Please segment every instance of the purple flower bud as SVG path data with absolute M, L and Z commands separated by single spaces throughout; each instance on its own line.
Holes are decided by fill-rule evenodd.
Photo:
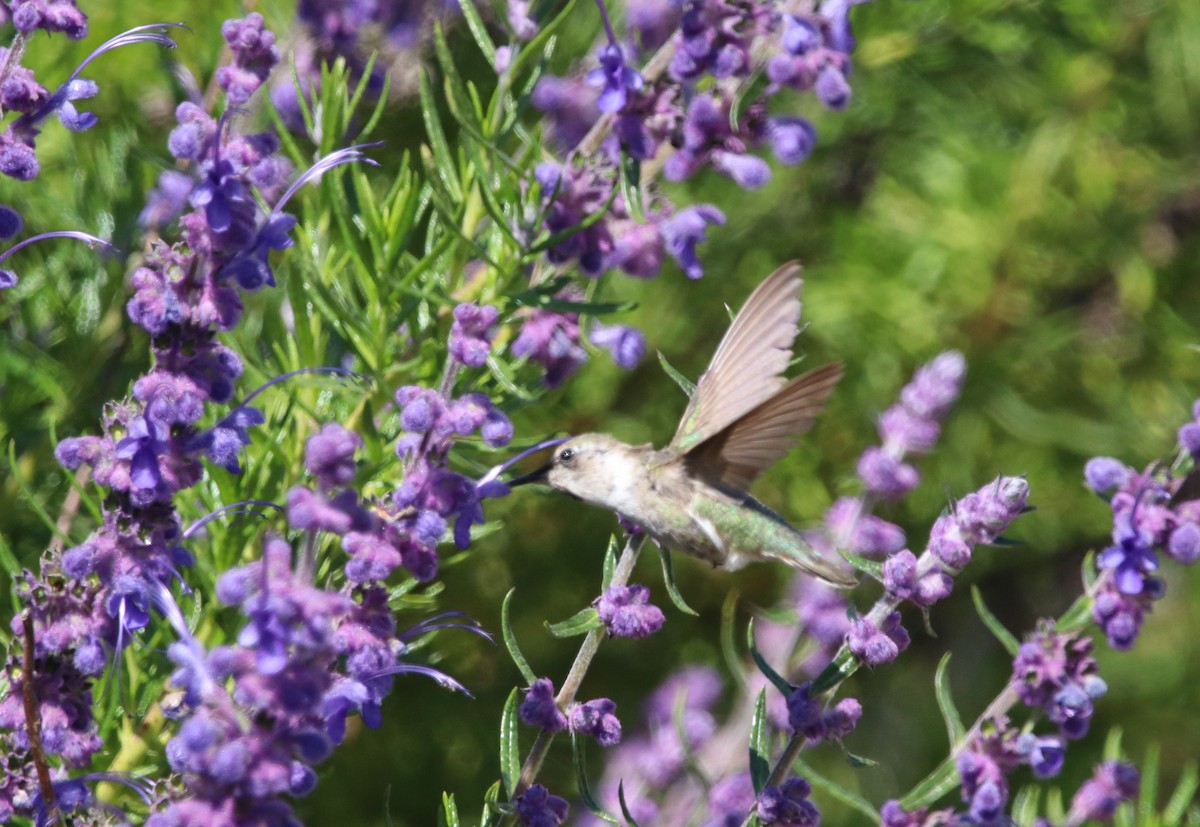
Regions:
M 1200 423 L 1196 422 L 1184 424 L 1178 431 L 1178 438 L 1181 445 L 1194 457 L 1200 456 Z
M 494 408 L 488 411 L 480 432 L 483 439 L 490 447 L 502 447 L 511 442 L 514 431 L 511 420 L 499 410 Z
M 610 636 L 643 638 L 659 630 L 665 621 L 665 616 L 659 608 L 648 602 L 650 592 L 646 586 L 636 584 L 628 586 L 612 586 L 593 603 Z
M 946 598 L 952 591 L 953 581 L 948 573 L 940 571 L 931 571 L 919 579 L 916 588 L 916 592 L 912 599 L 918 605 L 926 608 Z
M 397 401 L 402 405 L 401 424 L 406 431 L 423 434 L 431 430 L 443 411 L 443 404 L 435 392 L 420 388 L 415 388 L 418 393 L 406 396 L 405 401 L 401 401 L 402 392 L 409 388 L 401 388 L 396 395 Z
M 355 471 L 354 453 L 364 445 L 360 435 L 336 423 L 327 423 L 322 427 L 321 431 L 308 439 L 305 452 L 305 466 L 310 473 L 317 477 L 323 488 L 330 488 L 348 483 L 353 479 Z
M 19 212 L 13 208 L 4 204 L 0 204 L 0 240 L 7 240 L 18 234 L 23 229 L 23 220 Z M 11 108 L 6 105 L 5 108 Z
M 529 15 L 529 7 L 530 3 L 525 0 L 507 0 L 507 20 L 516 38 L 522 41 L 528 41 L 538 34 L 538 26 Z
M 757 156 L 722 150 L 716 150 L 711 153 L 711 158 L 714 169 L 732 179 L 741 187 L 752 190 L 760 188 L 769 182 L 771 175 L 770 168 L 767 163 Z
M 1084 475 L 1087 485 L 1098 494 L 1104 495 L 1116 489 L 1124 486 L 1129 477 L 1130 469 L 1118 460 L 1107 457 L 1096 457 L 1089 460 L 1085 466 Z
M 550 678 L 539 678 L 528 688 L 524 701 L 518 706 L 518 717 L 525 724 L 542 728 L 551 732 L 561 731 L 567 728 L 568 722 L 566 717 L 555 703 L 554 688 Z
M 978 543 L 988 544 L 994 542 L 1016 517 L 1024 511 L 1028 497 L 1028 482 L 1022 477 L 1001 477 L 977 491 L 964 497 L 956 504 L 955 517 L 964 539 Z
M 215 75 L 217 82 L 226 93 L 230 103 L 234 105 L 244 104 L 267 78 L 273 66 L 280 61 L 280 53 L 275 44 L 275 35 L 264 26 L 264 20 L 261 14 L 254 11 L 241 20 L 233 19 L 225 21 L 221 29 L 222 35 L 230 47 L 234 58 L 234 64 L 219 67 Z
M 85 38 L 88 31 L 86 15 L 75 6 L 75 0 L 16 0 L 12 4 L 12 23 L 18 31 L 27 34 L 37 29 L 66 34 L 69 39 L 78 40 Z
M 779 786 L 768 786 L 762 792 L 757 801 L 756 810 L 759 821 L 766 825 L 779 825 L 783 827 L 816 827 L 820 822 L 820 810 L 807 798 L 811 793 L 811 787 L 807 781 L 800 777 L 792 777 Z
M 898 499 L 916 487 L 920 479 L 919 473 L 913 466 L 898 460 L 877 446 L 871 446 L 864 450 L 857 467 L 857 473 L 871 493 L 887 499 Z
M 911 598 L 915 594 L 917 587 L 916 575 L 917 569 L 917 557 L 910 551 L 906 549 L 895 553 L 885 561 L 883 567 L 883 581 L 884 587 L 888 594 L 899 600 Z
M 808 120 L 798 117 L 776 117 L 768 120 L 767 131 L 773 153 L 780 162 L 789 165 L 795 165 L 806 159 L 811 153 L 817 139 L 815 127 Z
M 394 546 L 378 535 L 358 532 L 351 532 L 344 536 L 342 542 L 343 548 L 353 557 L 345 566 L 346 578 L 355 583 L 364 583 L 374 580 L 384 580 L 403 562 L 401 552 Z
M 570 729 L 574 732 L 590 735 L 602 746 L 609 747 L 620 743 L 622 734 L 621 724 L 615 713 L 616 703 L 606 698 L 599 698 L 572 707 L 570 715 Z
M 880 814 L 882 827 L 923 827 L 926 823 L 927 808 L 919 808 L 911 813 L 904 811 L 898 800 L 888 800 L 881 809 Z
M 846 638 L 847 645 L 852 653 L 867 665 L 872 667 L 891 662 L 908 644 L 908 634 L 899 623 L 899 612 L 894 612 L 887 620 L 882 630 L 871 621 L 863 618 L 854 621 Z
M 788 14 L 783 16 L 783 34 L 781 40 L 782 46 L 791 54 L 801 56 L 822 45 L 823 39 L 818 28 L 812 21 Z
M 569 803 L 564 799 L 549 793 L 546 787 L 540 784 L 536 784 L 514 799 L 514 803 L 519 823 L 527 827 L 554 827 L 563 823 L 569 811 Z
M 827 64 L 819 71 L 814 87 L 815 93 L 824 105 L 832 109 L 839 110 L 845 108 L 850 99 L 851 90 L 841 70 L 832 64 Z
M 1192 522 L 1186 522 L 1177 526 L 1171 533 L 1167 545 L 1167 551 L 1170 556 L 1182 564 L 1189 565 L 1195 562 L 1200 555 L 1200 526 Z
M 940 434 L 940 426 L 935 420 L 917 415 L 910 411 L 903 404 L 897 404 L 888 409 L 880 418 L 878 430 L 884 445 L 904 453 L 929 451 L 935 444 Z
M 480 367 L 486 363 L 499 314 L 497 309 L 488 305 L 460 304 L 454 310 L 454 323 L 451 330 L 449 347 L 450 355 L 468 367 Z
M 956 351 L 946 351 L 918 370 L 911 381 L 901 392 L 901 403 L 915 415 L 930 419 L 941 419 L 958 397 L 966 372 L 966 361 L 962 354 Z
M 624 370 L 632 370 L 644 356 L 646 345 L 644 336 L 638 328 L 622 325 L 606 325 L 597 321 L 593 323 L 590 339 L 594 345 L 608 349 L 615 363 Z
M 931 530 L 929 549 L 942 563 L 952 570 L 959 571 L 964 568 L 971 558 L 971 547 L 963 538 L 959 525 L 951 515 L 944 515 L 936 520 Z
M 1073 798 L 1070 815 L 1072 823 L 1091 821 L 1107 822 L 1112 820 L 1118 806 L 1123 802 L 1131 800 L 1137 795 L 1140 783 L 1140 773 L 1131 763 L 1118 761 L 1106 761 L 1098 765 L 1091 779 L 1084 783 Z

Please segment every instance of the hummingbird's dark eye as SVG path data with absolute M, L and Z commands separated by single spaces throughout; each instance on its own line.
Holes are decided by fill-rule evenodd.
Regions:
M 567 448 L 561 451 L 558 458 L 561 463 L 569 464 L 575 458 L 575 450 Z

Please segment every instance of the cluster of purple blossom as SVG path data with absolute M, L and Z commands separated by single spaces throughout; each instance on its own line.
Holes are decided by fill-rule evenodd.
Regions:
M 1156 574 L 1160 563 L 1159 552 L 1184 565 L 1192 565 L 1200 555 L 1200 501 L 1189 488 L 1190 476 L 1178 476 L 1161 464 L 1154 464 L 1142 473 L 1115 459 L 1097 456 L 1087 463 L 1084 474 L 1088 486 L 1111 505 L 1113 516 L 1112 545 L 1101 551 L 1097 558 L 1100 577 L 1094 589 L 1093 618 L 1104 631 L 1112 648 L 1127 650 L 1133 646 L 1145 617 L 1165 591 L 1165 582 Z M 1179 441 L 1195 463 L 1200 455 L 1200 405 L 1199 401 L 1193 408 L 1193 421 L 1179 428 Z
M 25 680 L 34 680 L 42 720 L 51 724 L 40 750 L 63 758 L 64 768 L 84 768 L 100 746 L 89 696 L 91 683 L 151 621 L 152 609 L 173 617 L 170 587 L 176 582 L 187 592 L 182 571 L 193 563 L 174 503 L 177 493 L 196 484 L 203 474 L 202 457 L 237 472 L 239 449 L 249 442 L 248 428 L 263 421 L 262 413 L 248 404 L 257 391 L 208 430 L 198 426 L 210 405 L 230 402 L 243 366 L 237 353 L 216 341 L 215 333 L 233 328 L 241 314 L 238 291 L 271 283 L 267 251 L 287 247 L 294 220 L 279 211 L 296 188 L 332 166 L 363 158 L 356 150 L 340 152 L 319 162 L 280 197 L 273 212 L 264 214 L 253 193 L 278 193 L 290 167 L 274 154 L 278 143 L 269 135 L 240 136 L 232 129 L 228 114 L 217 123 L 197 103 L 182 104 L 169 146 L 177 158 L 191 160 L 193 176 L 168 172 L 145 214 L 160 223 L 188 204 L 193 210 L 180 220 L 185 242 L 174 246 L 156 240 L 133 278 L 135 294 L 126 308 L 131 319 L 149 332 L 155 367 L 133 383 L 132 398 L 110 404 L 102 420 L 104 435 L 67 438 L 55 450 L 61 465 L 71 470 L 89 466 L 95 482 L 108 490 L 101 526 L 81 545 L 45 556 L 39 574 L 24 573 L 17 594 L 32 615 L 35 642 L 33 675 L 9 671 L 10 688 L 0 726 L 0 736 L 11 748 L 1 813 L 29 813 L 38 806 L 31 744 L 24 733 L 24 710 L 12 704 Z M 218 79 L 232 102 L 244 102 L 279 58 L 260 16 L 252 15 L 223 27 L 235 61 Z M 63 88 L 95 92 L 76 77 L 95 56 L 123 44 L 144 41 L 173 45 L 159 25 L 130 30 L 94 51 Z M 17 121 L 14 128 L 55 111 L 74 113 L 68 101 L 82 96 L 63 91 Z M 89 797 L 77 794 L 75 803 L 85 807 Z M 63 233 L 99 242 L 84 233 Z

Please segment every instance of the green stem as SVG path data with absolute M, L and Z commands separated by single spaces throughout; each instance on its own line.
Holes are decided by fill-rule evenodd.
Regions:
M 574 702 L 577 692 L 606 633 L 605 629 L 597 629 L 588 633 L 580 647 L 573 664 L 556 698 L 557 705 L 564 709 Z M 529 788 L 537 776 L 550 747 L 557 733 L 543 729 L 537 737 L 522 767 L 521 774 L 514 792 L 514 798 Z M 631 537 L 622 550 L 610 586 L 623 586 L 627 584 L 641 550 L 646 542 L 646 537 Z

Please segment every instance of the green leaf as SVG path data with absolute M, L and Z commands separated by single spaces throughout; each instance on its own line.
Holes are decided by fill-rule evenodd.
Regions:
M 951 653 L 947 652 L 942 657 L 937 668 L 934 679 L 936 700 L 946 726 L 951 748 L 957 745 L 962 739 L 965 732 L 965 728 L 951 696 L 948 677 L 948 667 L 951 657 Z
M 593 815 L 607 822 L 620 825 L 620 821 L 605 811 L 596 801 L 591 791 L 587 776 L 584 746 L 584 739 L 573 732 L 571 737 L 578 792 L 583 803 Z
M 811 693 L 814 696 L 822 694 L 838 685 L 853 674 L 861 666 L 858 660 L 844 644 L 832 660 L 812 682 Z
M 615 572 L 619 543 L 616 535 L 611 535 L 604 557 L 602 571 L 602 586 L 603 590 L 607 590 L 610 586 Z
M 647 223 L 644 207 L 644 202 L 641 182 L 640 161 L 623 151 L 621 157 L 621 167 L 619 180 L 620 190 L 631 218 L 638 223 Z
M 814 788 L 819 788 L 833 798 L 860 812 L 869 819 L 871 823 L 879 823 L 879 814 L 875 807 L 863 797 L 818 773 L 803 761 L 797 760 L 795 764 L 800 774 L 807 779 Z
M 1092 619 L 1093 598 L 1087 592 L 1080 595 L 1055 623 L 1055 630 L 1061 633 L 1067 633 L 1079 631 L 1089 625 Z
M 623 780 L 618 782 L 618 798 L 623 816 L 628 827 L 640 827 L 632 815 L 626 801 L 623 786 Z
M 660 560 L 662 567 L 665 587 L 674 605 L 683 613 L 694 616 L 700 616 L 685 601 L 678 589 L 673 572 L 673 565 L 669 550 L 660 546 L 659 550 Z
M 761 793 L 770 774 L 769 742 L 766 721 L 766 691 L 764 687 L 759 690 L 752 717 L 749 745 L 749 769 L 754 791 L 756 795 Z
M 1019 649 L 1019 642 L 1000 622 L 991 612 L 985 604 L 978 586 L 973 584 L 971 588 L 973 601 L 977 612 L 987 628 L 991 631 L 1010 656 L 1016 656 Z
M 739 594 L 736 589 L 731 589 L 722 604 L 721 617 L 720 644 L 723 658 L 730 673 L 735 679 L 740 687 L 744 687 L 746 681 L 742 662 L 736 648 L 735 630 L 736 620 L 736 611 Z
M 431 177 L 443 184 L 455 204 L 461 202 L 463 197 L 460 183 L 455 173 L 456 165 L 445 136 L 437 110 L 437 103 L 434 97 L 431 82 L 427 72 L 422 68 L 419 73 L 419 92 L 422 114 L 434 163 L 429 171 Z
M 509 798 L 513 796 L 519 779 L 521 770 L 518 728 L 518 712 L 520 693 L 519 688 L 513 687 L 503 709 L 500 731 L 500 760 L 501 776 L 504 788 Z
M 878 581 L 883 581 L 883 566 L 881 562 L 869 559 L 845 550 L 839 550 L 839 554 L 857 570 L 866 574 L 870 577 Z
M 55 521 L 44 508 L 39 497 L 31 489 L 21 473 L 18 465 L 14 440 L 9 440 L 7 455 L 11 478 L 15 480 L 21 493 L 21 501 L 31 508 L 49 530 L 63 542 L 64 546 L 69 547 L 76 545 L 66 533 L 59 529 Z
M 1156 805 L 1159 782 L 1160 756 L 1160 748 L 1155 744 L 1151 744 L 1147 749 L 1145 757 L 1140 768 L 1139 793 L 1137 801 L 1137 807 L 1138 823 L 1146 824 L 1151 823 L 1156 812 Z
M 1177 785 L 1162 813 L 1162 820 L 1164 827 L 1173 827 L 1181 823 L 1195 798 L 1200 781 L 1196 762 L 1190 760 L 1183 768 Z
M 531 685 L 538 679 L 521 652 L 510 624 L 510 603 L 516 589 L 510 589 L 502 604 L 502 614 L 501 621 L 502 635 L 506 648 L 525 681 Z
M 1041 790 L 1037 784 L 1026 784 L 1016 794 L 1011 810 L 1011 818 L 1016 827 L 1032 827 L 1038 815 L 1038 807 L 1040 802 Z
M 657 353 L 660 364 L 669 377 L 682 389 L 689 399 L 693 396 L 696 390 L 696 385 L 693 383 L 671 365 L 660 350 Z
M 746 103 L 760 100 L 767 84 L 765 72 L 761 67 L 741 82 L 734 92 L 729 111 L 729 122 L 731 131 L 736 134 L 742 131 L 740 124 Z
M 956 786 L 958 782 L 958 774 L 954 759 L 948 756 L 938 767 L 904 796 L 900 798 L 900 804 L 907 812 L 923 807 L 930 806 Z
M 22 568 L 19 562 L 13 553 L 4 535 L 0 533 L 0 566 L 10 577 L 14 578 L 20 573 Z
M 570 0 L 563 7 L 557 16 L 544 24 L 538 34 L 520 49 L 519 53 L 515 55 L 509 69 L 510 76 L 515 77 L 522 71 L 527 63 L 541 55 L 545 49 L 553 49 L 553 39 L 558 29 L 562 27 L 569 17 L 577 0 Z
M 487 60 L 489 64 L 495 64 L 496 47 L 487 32 L 486 27 L 475 6 L 473 0 L 459 0 L 459 4 L 468 27 L 476 43 Z
M 618 190 L 614 187 L 605 202 L 593 213 L 587 216 L 578 224 L 543 237 L 527 249 L 525 260 L 531 262 L 538 258 L 541 254 L 587 229 L 597 222 L 606 215 L 616 197 Z
M 445 827 L 462 827 L 453 794 L 447 792 L 443 792 L 442 797 L 442 810 L 439 815 L 439 823 Z
M 459 121 L 467 122 L 472 120 L 471 116 L 474 112 L 474 106 L 467 91 L 465 82 L 459 73 L 441 23 L 437 21 L 434 25 L 434 42 L 436 56 L 445 76 L 444 85 L 448 103 L 452 113 Z
M 752 618 L 748 624 L 747 635 L 750 654 L 756 665 L 765 677 L 786 697 L 790 695 L 794 688 L 791 683 L 786 680 L 767 663 L 757 648 L 754 633 L 754 619 Z
M 585 634 L 594 629 L 602 628 L 603 624 L 596 609 L 590 606 L 583 609 L 570 618 L 555 624 L 546 623 L 549 633 L 556 638 L 567 638 Z

